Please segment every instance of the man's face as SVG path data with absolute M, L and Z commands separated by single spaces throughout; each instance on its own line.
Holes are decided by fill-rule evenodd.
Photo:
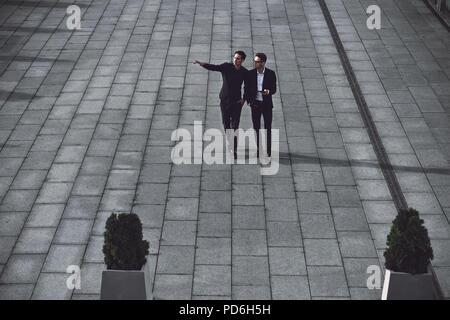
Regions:
M 235 67 L 239 68 L 242 64 L 242 63 L 244 60 L 240 55 L 236 53 L 234 56 L 233 63 L 235 66 Z
M 263 70 L 264 66 L 265 66 L 265 62 L 261 61 L 261 58 L 257 56 L 255 56 L 254 61 L 254 67 L 259 70 Z

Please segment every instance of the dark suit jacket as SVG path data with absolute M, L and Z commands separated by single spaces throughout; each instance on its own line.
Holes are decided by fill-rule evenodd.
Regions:
M 264 105 L 268 106 L 273 107 L 272 95 L 276 93 L 276 75 L 274 71 L 266 67 L 264 73 L 263 85 L 263 89 L 269 89 L 269 95 L 263 95 L 263 101 Z M 250 105 L 253 104 L 256 99 L 257 89 L 257 68 L 248 71 L 245 85 L 244 98 Z
M 222 103 L 229 104 L 233 104 L 241 99 L 241 86 L 245 79 L 248 70 L 242 66 L 238 71 L 232 63 L 224 63 L 219 65 L 205 64 L 202 66 L 208 70 L 221 72 L 223 80 L 222 87 L 219 96 Z

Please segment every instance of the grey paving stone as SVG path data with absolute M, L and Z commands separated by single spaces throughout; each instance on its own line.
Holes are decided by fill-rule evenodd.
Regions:
M 336 134 L 332 132 L 317 132 L 316 131 L 315 136 L 317 147 L 322 148 L 327 148 L 334 147 L 338 148 L 339 147 L 343 147 L 343 142 L 341 136 Z
M 338 166 L 322 166 L 323 173 L 323 177 L 324 181 L 327 186 L 336 185 L 355 185 L 355 183 L 351 168 Z M 323 191 L 325 190 L 320 190 Z
M 271 279 L 273 299 L 276 300 L 306 300 L 311 298 L 308 280 L 307 276 L 272 276 Z
M 30 211 L 32 207 L 37 195 L 40 190 L 9 190 L 4 197 L 1 205 L 0 206 L 0 211 Z
M 85 249 L 85 245 L 62 245 L 52 244 L 46 258 L 42 271 L 46 272 L 65 273 L 68 266 L 72 265 L 76 265 L 80 266 L 81 264 Z
M 444 215 L 424 215 L 420 218 L 424 220 L 424 225 L 427 229 L 429 235 L 431 239 L 446 239 L 450 238 L 450 227 Z
M 361 206 L 361 201 L 357 190 L 355 187 L 347 186 L 329 186 L 327 189 L 331 207 L 357 207 Z
M 196 222 L 192 221 L 165 221 L 163 228 L 161 242 L 164 245 L 195 245 L 196 229 Z
M 103 263 L 104 261 L 103 247 L 104 243 L 104 237 L 100 236 L 91 236 L 89 240 L 89 243 L 86 250 L 84 258 L 84 262 L 91 263 Z
M 232 283 L 233 287 L 237 285 L 267 286 L 269 286 L 269 278 L 268 261 L 267 257 L 254 257 L 238 256 L 233 258 L 232 265 Z
M 434 270 L 435 272 L 441 287 L 443 291 L 443 293 L 446 298 L 450 295 L 448 289 L 449 285 L 448 284 L 450 278 L 449 276 L 450 272 L 450 268 L 448 267 L 434 267 Z
M 299 224 L 296 222 L 267 222 L 267 228 L 268 245 L 272 247 L 299 247 L 303 246 L 302 238 Z
M 41 274 L 37 282 L 31 298 L 33 300 L 69 300 L 72 294 L 72 290 L 68 289 L 66 285 L 66 281 L 68 277 L 68 274 L 50 273 L 41 273 Z
M 413 208 L 417 210 L 421 214 L 439 214 L 443 212 L 436 197 L 433 193 L 415 193 L 405 192 L 404 195 L 408 204 L 408 206 Z
M 55 161 L 56 163 L 75 162 L 82 162 L 86 150 L 86 146 L 61 146 L 61 147 L 58 151 Z
M 198 198 L 168 198 L 166 210 L 166 219 L 177 220 L 196 220 L 198 212 Z
M 70 197 L 64 212 L 64 218 L 73 218 L 90 219 L 94 219 L 100 202 L 100 197 L 89 197 L 86 196 L 82 197 Z
M 333 221 L 333 216 L 330 215 L 318 214 L 313 215 L 309 214 L 300 214 L 300 222 L 302 229 L 303 238 L 319 238 L 323 239 L 328 238 L 336 238 L 336 234 Z
M 136 192 L 129 190 L 110 190 L 106 189 L 104 193 L 102 199 L 99 209 L 103 211 L 112 211 L 129 212 L 132 206 L 134 197 Z
M 12 236 L 6 237 L 8 236 L 2 237 L 4 236 L 0 237 L 0 264 L 5 265 L 10 255 L 17 240 L 17 237 Z
M 193 275 L 183 275 L 171 274 L 167 275 L 163 274 L 156 274 L 153 294 L 155 299 L 159 300 L 190 299 L 192 292 L 192 283 Z
M 17 236 L 19 235 L 27 217 L 27 212 L 1 212 L 0 217 L 0 236 Z
M 204 171 L 201 180 L 201 186 L 202 190 L 231 190 L 231 178 L 229 173 L 225 171 Z
M 221 191 L 201 191 L 200 198 L 200 212 L 216 212 L 231 213 L 231 195 L 229 192 Z
M 340 252 L 338 244 L 335 239 L 304 239 L 304 246 L 306 261 L 307 265 L 342 265 Z
M 45 204 L 41 205 L 34 205 L 32 210 L 28 218 L 25 227 L 57 227 L 58 224 L 65 206 L 64 204 L 50 204 L 46 205 Z
M 54 183 L 46 182 L 40 190 L 39 195 L 36 200 L 36 203 L 40 204 L 40 203 L 44 204 L 57 203 L 65 203 L 67 200 L 73 184 L 71 183 Z
M 93 224 L 93 220 L 75 219 L 62 219 L 59 226 L 52 243 L 59 244 L 88 244 L 90 232 Z
M 21 233 L 16 243 L 14 250 L 14 254 L 26 254 L 47 253 L 49 249 L 55 232 L 55 228 L 24 228 Z
M 291 154 L 300 155 L 307 153 L 314 153 L 318 150 L 316 150 L 316 145 L 314 139 L 311 137 L 293 137 L 289 139 L 288 143 Z
M 14 179 L 14 177 L 0 177 L 0 197 L 3 197 L 7 192 L 10 187 L 11 184 Z
M 31 147 L 31 151 L 57 151 L 63 139 L 63 135 L 39 135 L 35 140 L 35 141 L 32 148 Z
M 61 164 L 55 164 L 57 163 L 53 164 L 47 176 L 47 181 L 50 182 L 74 182 L 79 170 L 80 164 L 71 164 L 67 163 Z
M 325 191 L 324 179 L 321 172 L 294 172 L 295 191 L 316 192 Z
M 450 243 L 450 240 L 446 239 L 431 239 L 431 245 L 433 249 L 434 258 L 432 262 L 434 264 L 432 265 L 441 266 L 448 266 L 450 261 L 450 255 L 447 248 Z
M 34 284 L 3 284 L 1 285 L 0 286 L 0 299 L 3 300 L 29 300 L 35 287 Z
M 344 297 L 349 296 L 348 286 L 346 281 L 344 269 L 343 267 L 324 266 L 313 266 L 308 268 L 308 276 L 310 287 L 311 292 L 311 296 L 334 297 Z
M 380 300 L 382 294 L 381 290 L 377 290 L 375 289 L 371 290 L 366 288 L 351 287 L 349 288 L 351 299 L 354 300 Z
M 165 204 L 166 201 L 168 185 L 164 184 L 143 183 L 138 185 L 136 197 L 136 203 L 143 204 Z
M 390 200 L 391 196 L 389 190 L 385 181 L 383 180 L 357 180 L 358 187 L 358 191 L 361 199 L 364 200 Z
M 193 290 L 193 294 L 198 295 L 231 295 L 231 266 L 216 266 L 196 265 L 194 273 Z
M 169 179 L 171 170 L 171 166 L 167 164 L 149 164 L 143 166 L 140 177 L 140 181 L 144 182 L 159 183 L 169 183 Z
M 136 189 L 137 182 L 139 174 L 139 170 L 111 170 L 109 174 L 107 183 L 105 188 L 112 189 L 132 189 L 132 190 Z
M 117 146 L 118 142 L 117 140 L 116 140 L 115 140 L 93 139 L 91 142 L 86 154 L 87 156 L 96 157 L 104 157 L 113 156 Z M 84 144 L 88 144 L 88 140 L 83 142 L 79 142 L 77 143 Z M 70 141 L 73 143 L 75 142 Z
M 370 224 L 369 227 L 371 231 L 372 237 L 374 241 L 375 247 L 378 249 L 385 249 L 386 247 L 387 235 L 388 235 L 390 231 L 392 226 L 392 222 L 388 224 Z
M 79 172 L 80 175 L 107 175 L 112 161 L 113 160 L 109 157 L 86 157 L 83 162 L 82 166 Z
M 263 230 L 234 230 L 233 233 L 232 239 L 233 255 L 256 256 L 265 256 L 268 254 L 267 249 L 266 232 Z
M 263 187 L 264 191 L 264 198 L 269 199 L 275 198 L 278 199 L 295 199 L 294 186 L 292 182 L 292 178 L 288 178 L 269 178 L 265 179 Z
M 198 232 L 198 236 L 209 237 L 231 237 L 231 215 L 224 213 L 199 213 Z
M 164 213 L 164 205 L 137 205 L 133 207 L 132 212 L 138 215 L 141 221 L 144 228 L 161 228 L 163 223 Z M 97 217 L 98 219 L 98 214 Z
M 243 285 L 233 285 L 232 288 L 232 299 L 235 300 L 246 300 L 250 299 L 265 300 L 269 300 L 271 297 L 270 287 L 268 286 L 263 286 Z
M 77 291 L 77 293 L 84 294 L 100 294 L 101 288 L 101 277 L 102 271 L 106 270 L 106 265 L 98 263 L 86 263 L 81 266 L 81 289 Z
M 323 192 L 297 192 L 297 199 L 299 210 L 301 214 L 313 214 L 317 213 L 322 214 L 331 213 L 330 206 L 328 200 L 327 193 Z
M 194 270 L 194 259 L 195 251 L 193 246 L 167 246 L 161 245 L 160 250 L 157 267 L 156 269 L 157 275 L 162 274 L 183 274 L 192 275 Z
M 267 221 L 298 221 L 297 204 L 295 199 L 265 199 L 265 206 L 267 214 Z
M 24 283 L 22 284 L 31 283 L 36 283 L 46 255 L 28 254 L 26 255 L 11 255 L 8 262 L 5 267 L 3 271 L 2 275 L 0 279 L 0 283 L 5 284 Z
M 295 248 L 269 247 L 269 255 L 270 271 L 271 275 L 306 275 L 306 266 L 304 254 L 302 248 Z
M 231 238 L 209 238 L 197 237 L 196 260 L 195 258 L 196 264 L 205 265 L 213 264 L 214 265 L 227 265 L 231 264 Z
M 241 185 L 233 184 L 233 205 L 263 205 L 263 192 L 261 186 L 257 185 Z
M 0 170 L 0 176 L 15 176 L 21 165 L 24 159 L 20 158 L 0 158 L 0 165 L 1 163 Z
M 389 201 L 364 201 L 362 202 L 367 219 L 368 223 L 391 223 L 395 218 L 397 214 L 396 208 L 393 202 Z
M 200 181 L 198 178 L 188 177 L 172 177 L 169 184 L 169 188 L 168 197 L 198 197 L 200 190 Z
M 264 206 L 233 206 L 233 216 L 232 220 L 233 226 L 232 224 L 233 229 L 265 229 L 265 225 Z
M 370 232 L 356 232 L 342 231 L 337 233 L 338 235 L 339 246 L 343 257 L 360 257 L 364 258 L 371 257 L 377 257 L 376 253 L 372 238 Z

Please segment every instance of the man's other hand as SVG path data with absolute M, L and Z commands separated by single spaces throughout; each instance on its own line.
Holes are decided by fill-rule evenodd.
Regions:
M 242 105 L 245 103 L 245 100 L 243 99 L 241 99 L 236 102 Z
M 192 63 L 195 64 L 200 64 L 198 65 L 202 66 L 205 64 L 197 60 L 196 60 Z

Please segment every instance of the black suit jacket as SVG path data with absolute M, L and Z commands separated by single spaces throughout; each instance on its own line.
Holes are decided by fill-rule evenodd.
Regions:
M 233 104 L 241 99 L 241 87 L 246 77 L 248 70 L 242 66 L 238 71 L 232 63 L 225 63 L 218 65 L 208 64 L 204 63 L 203 67 L 211 71 L 217 71 L 221 72 L 223 80 L 222 87 L 219 95 L 221 102 L 228 104 Z
M 263 95 L 263 101 L 264 105 L 268 106 L 273 107 L 272 95 L 276 93 L 276 75 L 274 71 L 266 67 L 264 73 L 263 85 L 263 89 L 269 89 L 269 95 Z M 249 104 L 253 104 L 256 99 L 257 89 L 257 68 L 248 71 L 246 80 L 245 81 L 245 85 L 244 98 Z

